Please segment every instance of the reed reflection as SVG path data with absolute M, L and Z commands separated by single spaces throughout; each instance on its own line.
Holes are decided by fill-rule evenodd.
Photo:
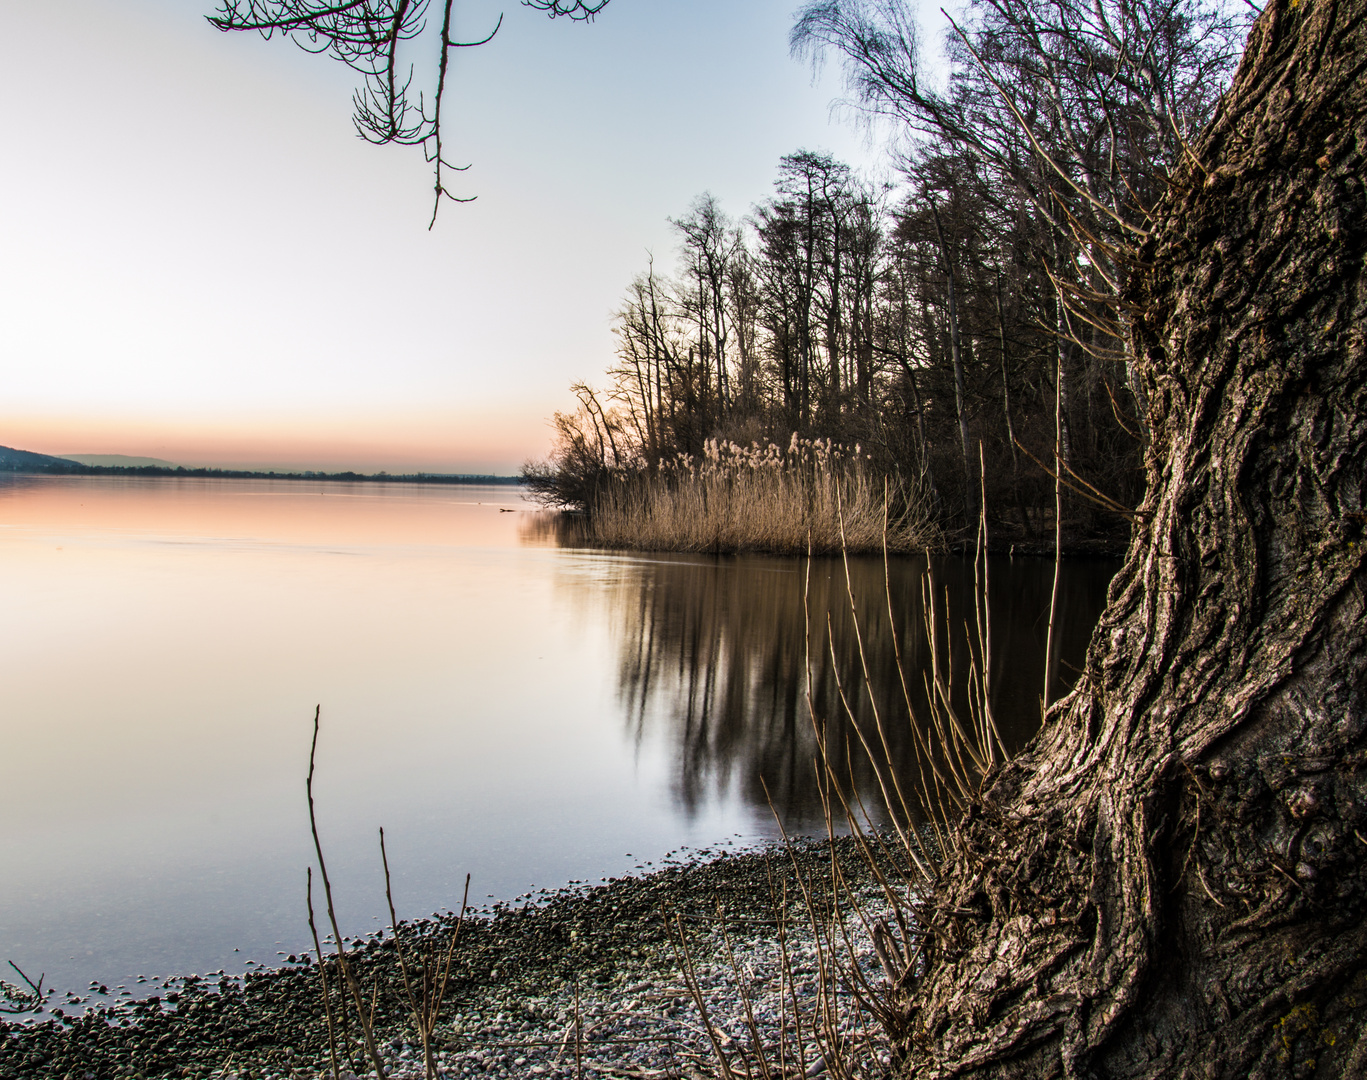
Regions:
M 909 724 L 928 724 L 927 675 L 931 661 L 924 604 L 925 588 L 933 581 L 940 621 L 941 661 L 962 674 L 969 664 L 974 590 L 972 562 L 951 558 L 923 559 L 849 561 L 849 588 L 841 559 L 814 559 L 808 572 L 801 561 L 742 557 L 711 559 L 663 557 L 633 562 L 609 589 L 619 648 L 619 695 L 635 739 L 666 733 L 675 753 L 674 795 L 690 815 L 711 798 L 732 790 L 766 812 L 769 797 L 789 828 L 809 828 L 821 822 L 814 719 L 825 728 L 838 775 L 849 776 L 871 807 L 878 802 L 877 779 L 858 734 L 877 746 L 875 707 L 884 724 L 891 760 L 904 777 L 918 767 L 917 742 Z M 990 559 L 991 701 L 1006 749 L 1015 751 L 1038 727 L 1053 563 L 1046 560 Z M 1116 563 L 1097 561 L 1065 565 L 1059 619 L 1061 642 L 1051 693 L 1063 692 L 1076 677 Z M 860 657 L 860 635 L 870 679 L 865 683 Z M 900 652 L 906 687 L 896 665 Z

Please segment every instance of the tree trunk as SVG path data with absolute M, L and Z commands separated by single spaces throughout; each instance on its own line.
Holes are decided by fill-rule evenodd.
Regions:
M 1193 149 L 1139 254 L 1125 300 L 1134 306 L 1134 352 L 1149 403 L 1148 489 L 1076 691 L 1050 708 L 1043 732 L 1016 760 L 998 771 L 960 826 L 955 850 L 922 914 L 926 928 L 924 973 L 899 1002 L 905 1073 L 919 1077 L 1343 1077 L 1367 1075 L 1367 544 L 1364 540 L 1367 443 L 1367 0 L 1272 0 L 1252 30 L 1243 63 L 1211 126 Z
M 951 254 L 941 224 L 937 206 L 933 198 L 928 197 L 945 271 L 950 350 L 955 390 L 955 406 L 964 478 L 964 499 L 965 521 L 972 528 L 977 516 L 977 486 L 974 481 L 969 445 L 969 434 L 966 413 L 965 373 L 962 358 L 959 320 Z
M 1013 497 L 1026 539 L 1033 539 L 1033 529 L 1020 490 L 1019 456 L 1012 414 L 1008 368 L 1007 340 L 1002 298 L 1001 273 L 998 269 L 996 277 L 997 286 L 995 295 L 1003 391 L 1003 414 L 1005 419 L 1007 440 L 1011 452 L 1012 470 L 1012 485 Z

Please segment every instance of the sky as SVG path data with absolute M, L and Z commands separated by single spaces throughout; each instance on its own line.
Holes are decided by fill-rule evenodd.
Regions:
M 614 0 L 592 25 L 553 21 L 512 1 L 461 0 L 458 32 L 481 37 L 506 13 L 492 44 L 456 53 L 446 138 L 450 156 L 472 165 L 454 186 L 476 202 L 446 205 L 429 233 L 431 175 L 418 150 L 365 146 L 350 128 L 351 72 L 282 42 L 216 32 L 204 20 L 212 0 L 0 0 L 11 42 L 0 85 L 8 111 L 0 194 L 0 444 L 39 452 L 153 456 L 192 466 L 507 473 L 550 450 L 549 416 L 571 405 L 570 381 L 600 381 L 613 356 L 612 313 L 651 252 L 667 267 L 677 245 L 667 219 L 710 190 L 733 216 L 743 215 L 771 189 L 779 158 L 800 148 L 827 151 L 865 171 L 887 170 L 877 139 L 832 106 L 842 92 L 838 70 L 814 72 L 787 52 L 795 0 Z

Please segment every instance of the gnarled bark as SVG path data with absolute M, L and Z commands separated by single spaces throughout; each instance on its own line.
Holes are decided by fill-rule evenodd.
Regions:
M 1036 742 L 1000 773 L 961 826 L 956 852 L 925 912 L 926 973 L 902 1001 L 904 1066 L 910 1076 L 1282 1077 L 1367 1075 L 1367 571 L 1364 504 L 1367 422 L 1367 0 L 1273 0 L 1254 27 L 1236 79 L 1159 213 L 1127 291 L 1152 433 L 1146 496 L 1076 691 L 1053 707 Z

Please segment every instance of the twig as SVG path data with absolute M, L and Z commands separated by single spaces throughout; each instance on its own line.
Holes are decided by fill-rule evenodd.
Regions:
M 314 725 L 306 787 L 311 832 L 324 888 L 327 908 L 340 967 L 351 995 L 366 1047 L 376 1071 L 377 1080 L 384 1080 L 384 1066 L 374 1039 L 373 1018 L 375 999 L 373 994 L 369 1016 L 362 1000 L 360 987 L 348 961 L 341 932 L 338 924 L 327 871 L 317 827 L 315 806 L 312 787 L 319 730 L 321 705 L 315 709 Z
M 1076 494 L 1110 511 L 1131 518 L 1141 518 L 1145 517 L 1144 512 L 1128 508 L 1111 497 L 1106 495 L 1081 477 L 1060 458 L 1061 471 L 1065 471 L 1078 482 L 1074 483 L 1063 478 L 1060 472 L 1053 471 L 1018 441 L 1018 447 L 1048 475 Z
M 582 1037 L 580 1004 L 578 983 L 576 980 L 574 988 L 574 1012 L 575 1056 L 576 1076 L 577 1080 L 582 1080 Z
M 45 978 L 45 973 L 40 974 L 39 980 L 36 985 L 12 960 L 6 961 L 31 989 L 34 995 L 41 998 L 43 995 L 42 984 Z
M 29 988 L 27 991 L 0 980 L 0 996 L 15 1003 L 15 1007 L 0 1007 L 0 1013 L 15 1014 L 39 1011 L 51 995 L 51 990 L 44 992 L 42 984 L 45 978 L 45 973 L 41 974 L 36 984 L 10 959 L 9 964 Z
M 675 936 L 671 935 L 671 944 L 688 988 L 698 1009 L 701 1020 L 714 1053 L 715 1058 L 727 1080 L 736 1080 L 735 1074 L 722 1048 L 715 1025 L 711 1021 L 704 996 L 698 980 L 681 922 L 676 919 L 674 929 L 677 935 L 677 945 Z
M 308 914 L 308 922 L 314 942 L 321 984 L 322 995 L 327 1026 L 329 1054 L 334 1080 L 340 1080 L 340 1069 L 337 1056 L 334 1021 L 325 968 L 325 962 L 316 926 L 312 896 L 312 866 L 307 871 L 307 880 L 306 895 Z

